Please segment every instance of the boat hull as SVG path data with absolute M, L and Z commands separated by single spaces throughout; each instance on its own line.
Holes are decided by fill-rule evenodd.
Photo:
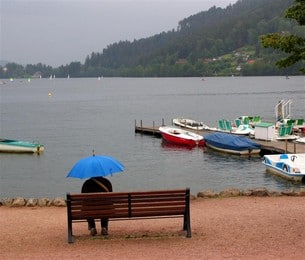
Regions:
M 40 144 L 23 141 L 11 140 L 5 139 L 1 139 L 0 142 L 0 152 L 3 153 L 40 153 L 44 151 L 44 146 Z
M 160 127 L 159 129 L 163 139 L 168 142 L 171 143 L 181 145 L 194 147 L 197 146 L 204 146 L 204 142 L 203 137 L 194 133 L 180 129 L 171 127 Z
M 264 158 L 263 163 L 266 167 L 266 171 L 270 173 L 291 181 L 300 182 L 305 182 L 305 154 L 278 154 L 276 155 L 265 155 Z

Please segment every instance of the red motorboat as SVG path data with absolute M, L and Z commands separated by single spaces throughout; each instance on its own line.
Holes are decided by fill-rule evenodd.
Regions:
M 203 136 L 197 134 L 190 131 L 187 131 L 179 128 L 168 126 L 163 126 L 159 128 L 159 130 L 163 139 L 168 142 L 172 143 L 194 147 L 195 146 L 204 146 L 204 141 Z

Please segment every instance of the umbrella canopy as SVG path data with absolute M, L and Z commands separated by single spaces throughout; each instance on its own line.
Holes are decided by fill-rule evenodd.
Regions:
M 124 171 L 124 167 L 120 162 L 113 158 L 108 156 L 94 155 L 93 156 L 87 157 L 80 160 L 75 164 L 68 174 L 67 177 L 71 177 L 83 179 L 87 178 L 103 176 L 112 175 L 113 173 L 120 172 Z

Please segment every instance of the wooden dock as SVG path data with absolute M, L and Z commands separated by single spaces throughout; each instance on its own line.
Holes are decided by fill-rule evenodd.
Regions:
M 143 126 L 142 121 L 143 120 L 140 120 L 140 124 L 138 127 L 136 120 L 135 123 L 135 133 L 139 133 L 147 135 L 151 135 L 156 137 L 161 138 L 161 135 L 159 129 L 160 126 L 156 126 L 154 121 L 152 126 Z M 164 125 L 164 121 L 162 118 L 162 125 Z
M 278 153 L 276 154 L 285 153 L 305 153 L 305 144 L 295 142 L 291 141 L 280 141 L 274 140 L 276 141 L 271 141 L 259 140 L 255 139 L 255 142 L 261 144 L 262 148 L 263 154 L 272 153 Z M 159 126 L 164 125 L 164 121 L 162 118 L 162 124 L 160 125 L 156 125 L 154 121 L 152 126 L 143 126 L 142 121 L 141 119 L 140 124 L 141 125 L 137 125 L 137 123 L 135 120 L 135 133 L 138 133 L 146 135 L 150 135 L 159 138 L 161 138 L 161 133 L 160 135 Z M 206 134 L 211 132 L 209 131 L 193 131 L 196 133 L 204 136 Z M 187 129 L 191 132 L 193 130 Z

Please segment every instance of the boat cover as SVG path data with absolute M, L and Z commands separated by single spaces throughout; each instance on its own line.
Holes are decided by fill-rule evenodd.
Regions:
M 204 137 L 204 139 L 206 143 L 218 148 L 231 150 L 240 151 L 247 150 L 260 149 L 261 145 L 244 136 L 239 136 L 231 134 L 216 132 L 218 133 L 215 133 L 209 134 Z

